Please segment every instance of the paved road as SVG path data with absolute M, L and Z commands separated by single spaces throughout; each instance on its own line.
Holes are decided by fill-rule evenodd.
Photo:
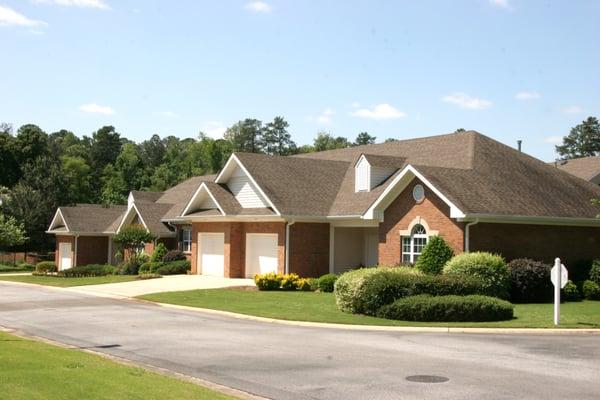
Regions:
M 86 347 L 119 345 L 96 350 L 158 366 L 275 399 L 600 399 L 600 336 L 544 336 L 433 334 L 411 334 L 392 332 L 373 332 L 288 326 L 244 320 L 91 296 L 69 292 L 0 283 L 0 325 L 69 344 Z M 419 374 L 438 375 L 450 378 L 446 383 L 418 383 L 406 381 L 405 377 Z

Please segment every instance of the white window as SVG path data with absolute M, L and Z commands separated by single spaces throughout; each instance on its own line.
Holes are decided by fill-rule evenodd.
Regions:
M 182 227 L 181 230 L 180 243 L 180 247 L 182 251 L 187 253 L 191 252 L 192 234 L 192 232 L 191 227 Z
M 402 263 L 407 263 L 414 264 L 417 260 L 421 253 L 423 248 L 426 244 L 428 238 L 426 230 L 423 225 L 418 224 L 413 227 L 410 236 L 402 236 Z

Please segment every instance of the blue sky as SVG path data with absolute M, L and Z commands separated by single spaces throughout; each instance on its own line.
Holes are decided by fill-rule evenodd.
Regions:
M 196 137 L 200 129 L 215 137 L 237 120 L 251 116 L 266 121 L 280 114 L 290 122 L 292 135 L 299 144 L 310 143 L 320 130 L 352 138 L 364 130 L 381 139 L 392 137 L 400 139 L 451 132 L 458 128 L 474 129 L 510 145 L 523 138 L 525 151 L 544 160 L 554 160 L 554 143 L 588 115 L 600 116 L 600 1 L 471 0 L 456 1 L 305 1 L 63 0 L 0 0 L 0 47 L 4 59 L 0 66 L 0 120 L 15 124 L 36 123 L 48 132 L 66 128 L 81 136 L 111 123 L 126 137 L 140 142 L 154 134 Z

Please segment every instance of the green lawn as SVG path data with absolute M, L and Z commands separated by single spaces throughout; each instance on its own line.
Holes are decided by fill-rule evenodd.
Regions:
M 197 399 L 234 399 L 209 389 L 134 367 L 126 366 L 80 350 L 67 349 L 25 339 L 0 332 L 0 397 L 12 400 L 75 400 L 126 399 L 130 400 Z
M 102 284 L 109 283 L 114 283 L 131 281 L 136 279 L 136 276 L 126 275 L 112 275 L 100 277 L 67 278 L 63 277 L 47 276 L 34 276 L 30 275 L 8 276 L 4 276 L 0 275 L 0 281 L 10 281 L 27 283 L 31 283 L 50 286 L 65 287 Z
M 508 321 L 472 323 L 429 323 L 406 321 L 397 321 L 344 313 L 336 308 L 334 295 L 330 293 L 268 291 L 250 291 L 231 289 L 212 289 L 161 293 L 140 296 L 141 299 L 165 303 L 220 310 L 277 319 L 364 325 L 411 326 L 495 327 L 528 328 L 542 328 L 553 327 L 553 304 L 523 304 L 515 306 L 515 319 Z M 577 303 L 565 303 L 561 305 L 561 327 L 576 328 L 600 328 L 600 301 L 585 301 Z

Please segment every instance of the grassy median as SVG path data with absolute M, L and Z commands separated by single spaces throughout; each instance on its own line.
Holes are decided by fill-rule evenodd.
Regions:
M 233 398 L 193 384 L 161 375 L 139 368 L 123 365 L 80 350 L 68 349 L 26 339 L 0 332 L 0 397 L 12 400 L 76 400 L 83 399 L 90 400 L 111 399 L 146 400 L 180 399 L 201 400 L 207 399 L 224 400 Z
M 345 324 L 400 326 L 434 326 L 479 327 L 532 328 L 553 328 L 553 304 L 515 304 L 515 318 L 508 321 L 472 323 L 431 323 L 389 320 L 345 313 L 338 310 L 332 293 L 239 290 L 235 289 L 209 289 L 175 292 L 158 293 L 140 296 L 141 299 L 165 303 L 219 310 L 276 319 Z M 584 301 L 580 302 L 565 303 L 561 305 L 561 328 L 600 328 L 600 301 Z
M 65 277 L 51 276 L 16 275 L 9 276 L 0 275 L 0 281 L 8 281 L 30 283 L 50 286 L 65 287 L 103 284 L 125 282 L 136 280 L 136 276 L 128 275 L 112 275 L 96 277 L 69 278 Z

